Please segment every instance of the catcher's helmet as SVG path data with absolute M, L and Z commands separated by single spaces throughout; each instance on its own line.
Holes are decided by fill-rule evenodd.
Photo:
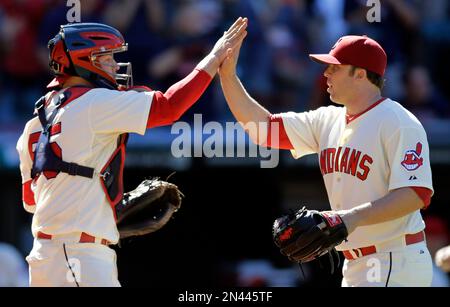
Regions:
M 131 63 L 118 63 L 117 65 L 121 67 L 126 67 L 126 73 L 113 75 L 102 69 L 98 61 L 98 57 L 104 55 L 127 51 L 128 47 L 121 33 L 114 28 L 107 25 L 96 23 L 75 23 L 71 24 L 62 25 L 59 33 L 52 39 L 48 42 L 49 56 L 49 65 L 56 77 L 48 86 L 52 87 L 60 85 L 60 80 L 68 76 L 79 76 L 91 82 L 97 86 L 116 89 L 120 80 L 127 85 L 132 85 Z

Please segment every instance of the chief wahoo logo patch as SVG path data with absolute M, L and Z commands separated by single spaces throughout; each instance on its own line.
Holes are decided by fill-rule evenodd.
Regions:
M 423 163 L 423 158 L 419 156 L 421 156 L 422 149 L 422 145 L 419 141 L 416 145 L 416 149 L 414 150 L 410 150 L 406 151 L 404 158 L 401 164 L 406 170 L 411 171 L 418 169 Z

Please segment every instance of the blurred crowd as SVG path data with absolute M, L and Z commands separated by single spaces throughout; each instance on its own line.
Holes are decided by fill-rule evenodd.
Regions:
M 186 75 L 209 50 L 214 42 L 237 16 L 249 17 L 249 34 L 244 44 L 239 65 L 239 74 L 249 92 L 273 113 L 290 110 L 302 111 L 329 104 L 322 67 L 311 62 L 307 53 L 327 52 L 339 36 L 347 34 L 366 34 L 381 42 L 388 54 L 385 95 L 395 99 L 404 105 L 423 121 L 450 118 L 450 88 L 445 77 L 450 60 L 446 55 L 450 48 L 450 3 L 445 0 L 381 0 L 380 22 L 368 23 L 366 16 L 370 7 L 365 0 L 136 0 L 80 0 L 81 22 L 102 22 L 115 27 L 123 33 L 130 49 L 120 60 L 133 62 L 135 82 L 162 91 Z M 70 8 L 67 0 L 0 0 L 0 121 L 2 127 L 15 123 L 21 123 L 30 118 L 34 103 L 43 93 L 50 78 L 46 44 L 58 31 L 59 25 L 67 23 L 67 15 Z M 217 81 L 213 87 L 191 113 L 203 113 L 205 120 L 231 120 Z

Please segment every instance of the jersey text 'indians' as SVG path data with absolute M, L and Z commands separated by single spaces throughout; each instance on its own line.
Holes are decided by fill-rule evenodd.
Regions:
M 373 162 L 372 157 L 366 154 L 362 154 L 362 152 L 348 147 L 341 147 L 337 148 L 328 148 L 321 151 L 320 156 L 320 168 L 323 175 L 335 172 L 339 172 L 349 174 L 358 178 L 363 181 L 365 181 L 370 171 L 370 166 Z

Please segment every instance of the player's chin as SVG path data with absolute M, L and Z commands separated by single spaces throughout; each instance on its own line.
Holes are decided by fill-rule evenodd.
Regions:
M 329 97 L 332 102 L 336 102 L 336 97 L 334 93 L 332 93 L 334 92 L 329 89 L 331 88 L 328 88 L 327 91 L 329 95 Z
M 339 105 L 345 105 L 341 102 L 340 102 L 336 95 L 334 95 L 330 93 L 329 97 L 331 101 L 332 102 Z
M 332 88 L 330 87 L 327 88 L 327 93 L 331 96 L 329 97 L 333 96 L 334 92 Z

